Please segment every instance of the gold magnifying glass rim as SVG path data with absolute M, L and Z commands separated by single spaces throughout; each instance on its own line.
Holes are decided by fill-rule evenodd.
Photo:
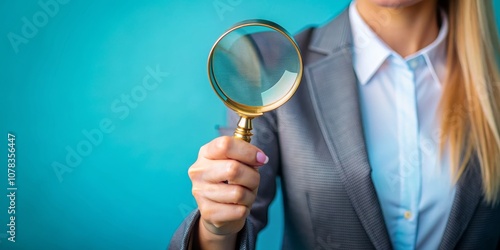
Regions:
M 292 35 L 291 35 L 281 26 L 271 21 L 259 19 L 253 19 L 240 22 L 233 26 L 221 35 L 214 44 L 211 49 L 208 58 L 208 75 L 212 88 L 216 94 L 224 103 L 228 107 L 241 115 L 248 117 L 254 117 L 262 115 L 262 113 L 276 109 L 288 101 L 296 91 L 300 84 L 302 78 L 303 68 L 302 56 L 298 45 Z M 247 26 L 258 26 L 270 28 L 280 33 L 289 40 L 289 41 L 293 46 L 298 56 L 299 66 L 298 74 L 292 86 L 283 97 L 272 103 L 261 106 L 253 106 L 242 104 L 233 100 L 225 94 L 218 84 L 213 73 L 213 66 L 212 61 L 215 48 L 224 37 L 235 30 Z

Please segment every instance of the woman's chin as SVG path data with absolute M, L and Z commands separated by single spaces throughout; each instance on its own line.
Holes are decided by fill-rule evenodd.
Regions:
M 431 0 L 364 0 L 367 1 L 372 2 L 372 3 L 381 7 L 391 8 L 395 8 L 408 7 L 414 5 L 423 1 L 433 1 Z

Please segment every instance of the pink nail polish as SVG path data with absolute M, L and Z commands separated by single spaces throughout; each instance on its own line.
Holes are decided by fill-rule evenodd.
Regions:
M 256 158 L 257 162 L 263 164 L 267 164 L 269 160 L 268 155 L 267 157 L 264 153 L 260 152 L 257 152 Z

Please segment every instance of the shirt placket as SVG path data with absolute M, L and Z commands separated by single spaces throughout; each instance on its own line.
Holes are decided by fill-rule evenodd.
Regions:
M 420 196 L 421 172 L 421 159 L 419 145 L 419 130 L 417 106 L 417 98 L 415 78 L 415 69 L 417 65 L 417 58 L 407 63 L 402 60 L 396 63 L 395 71 L 399 71 L 395 74 L 398 77 L 395 82 L 397 111 L 398 142 L 399 148 L 399 175 L 401 180 L 400 185 L 400 204 L 396 234 L 396 249 L 414 249 L 416 240 L 418 216 L 418 201 Z

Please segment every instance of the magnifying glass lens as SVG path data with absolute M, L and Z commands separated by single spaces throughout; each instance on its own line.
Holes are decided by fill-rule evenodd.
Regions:
M 231 100 L 240 104 L 257 107 L 269 105 L 278 101 L 292 89 L 301 68 L 299 57 L 296 49 L 287 37 L 273 29 L 265 26 L 244 26 L 229 33 L 220 40 L 213 50 L 212 67 L 214 78 L 220 89 Z

